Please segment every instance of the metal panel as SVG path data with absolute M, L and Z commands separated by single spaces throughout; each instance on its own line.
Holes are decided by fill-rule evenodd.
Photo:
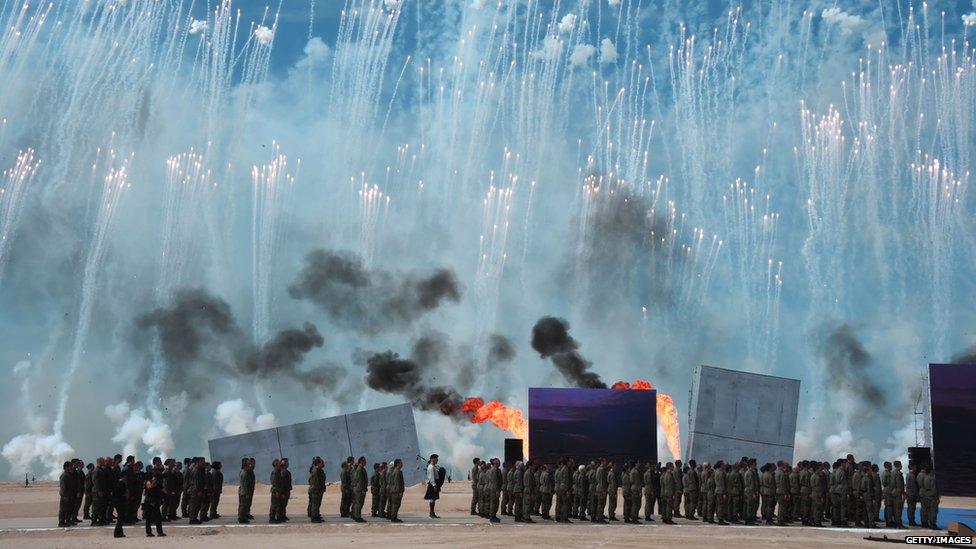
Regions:
M 370 463 L 400 457 L 404 462 L 404 479 L 406 484 L 414 484 L 424 479 L 424 469 L 415 460 L 420 451 L 413 411 L 409 403 L 394 406 L 278 427 L 266 430 L 215 439 L 208 441 L 211 459 L 224 462 L 225 480 L 228 484 L 238 484 L 237 471 L 242 457 L 254 457 L 257 461 L 255 473 L 259 482 L 267 483 L 273 458 L 289 457 L 294 482 L 300 484 L 307 482 L 307 471 L 313 457 L 320 456 L 325 460 L 328 481 L 338 481 L 341 462 L 348 456 L 365 456 Z
M 354 457 L 366 456 L 369 463 L 384 461 L 389 462 L 398 457 L 404 461 L 403 471 L 405 485 L 412 485 L 424 479 L 423 471 L 412 465 L 416 457 L 420 453 L 416 427 L 412 409 L 407 405 L 403 405 L 360 412 L 346 416 L 351 452 Z
M 792 462 L 800 384 L 798 380 L 712 367 L 703 365 L 696 368 L 693 388 L 688 457 L 697 461 L 736 460 L 743 456 L 755 457 L 761 462 L 783 460 Z
M 307 472 L 312 460 L 316 456 L 322 457 L 326 463 L 326 476 L 329 481 L 338 480 L 341 461 L 350 455 L 349 436 L 344 415 L 278 427 L 281 455 L 289 459 L 294 482 L 303 483 L 307 481 Z

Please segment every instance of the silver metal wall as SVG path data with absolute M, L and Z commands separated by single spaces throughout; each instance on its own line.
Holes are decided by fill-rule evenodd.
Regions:
M 756 457 L 760 464 L 784 459 L 792 462 L 800 384 L 798 380 L 731 370 L 702 365 L 696 368 L 693 384 L 687 457 L 696 461 L 737 460 L 743 456 Z
M 308 467 L 315 456 L 321 456 L 326 462 L 326 474 L 329 482 L 338 481 L 341 461 L 348 456 L 365 456 L 369 464 L 401 458 L 404 463 L 404 482 L 409 485 L 423 481 L 425 464 L 415 460 L 420 451 L 413 411 L 409 403 L 321 419 L 238 435 L 208 440 L 211 460 L 223 462 L 226 484 L 237 484 L 241 457 L 254 457 L 256 461 L 255 474 L 259 482 L 269 483 L 272 459 L 289 458 L 294 483 L 306 484 Z

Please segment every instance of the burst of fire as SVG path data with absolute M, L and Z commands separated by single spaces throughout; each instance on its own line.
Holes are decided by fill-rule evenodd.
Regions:
M 659 424 L 666 437 L 668 448 L 674 459 L 680 459 L 680 436 L 677 411 L 672 398 L 668 395 L 658 392 L 656 396 L 656 411 Z M 638 379 L 632 384 L 625 381 L 618 381 L 612 385 L 611 389 L 638 390 L 653 390 L 654 386 L 648 381 Z
M 521 410 L 507 406 L 499 401 L 493 400 L 486 403 L 481 397 L 470 397 L 465 400 L 460 409 L 462 413 L 466 414 L 472 423 L 479 423 L 490 422 L 500 429 L 510 432 L 517 438 L 522 439 L 524 454 L 528 457 L 528 424 Z

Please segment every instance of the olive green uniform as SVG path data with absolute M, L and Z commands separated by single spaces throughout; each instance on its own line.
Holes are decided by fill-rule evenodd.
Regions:
M 357 465 L 352 474 L 352 481 L 353 499 L 350 511 L 353 518 L 358 520 L 362 518 L 362 511 L 365 501 L 365 496 L 368 481 L 366 472 L 364 466 Z
M 405 488 L 402 470 L 398 469 L 395 469 L 392 474 L 389 490 L 391 506 L 390 519 L 393 520 L 399 520 L 398 513 Z
M 472 492 L 472 496 L 470 512 L 471 515 L 484 514 L 484 509 L 479 513 L 478 507 L 480 498 L 479 491 L 479 476 L 481 472 L 479 465 L 475 465 L 470 472 L 470 476 Z
M 247 469 L 241 469 L 239 476 L 238 497 L 239 502 L 238 509 L 238 519 L 244 521 L 249 519 L 255 486 L 255 476 L 253 470 Z
M 672 517 L 672 512 L 671 507 L 675 499 L 674 496 L 677 490 L 677 488 L 674 474 L 670 471 L 665 471 L 661 477 L 661 497 L 659 505 L 662 520 L 666 522 L 671 521 Z
M 326 474 L 323 468 L 317 467 L 313 467 L 309 473 L 308 482 L 308 498 L 307 515 L 310 519 L 317 520 L 322 519 L 321 510 L 321 504 L 326 488 Z

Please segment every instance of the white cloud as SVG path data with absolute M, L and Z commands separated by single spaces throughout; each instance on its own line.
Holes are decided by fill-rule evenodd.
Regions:
M 575 67 L 581 67 L 586 66 L 593 55 L 596 49 L 593 45 L 587 44 L 577 44 L 574 48 L 570 56 L 570 64 Z
M 618 55 L 616 47 L 609 38 L 605 38 L 601 41 L 600 48 L 600 56 L 599 60 L 601 64 L 606 64 L 615 63 Z
M 271 43 L 274 37 L 274 31 L 268 27 L 262 25 L 255 28 L 254 35 L 257 41 L 263 45 L 267 45 Z
M 865 24 L 865 20 L 861 17 L 857 15 L 853 15 L 843 11 L 837 7 L 831 7 L 823 10 L 822 17 L 827 23 L 839 25 L 843 34 L 850 34 L 862 28 Z
M 962 16 L 962 21 L 965 26 L 972 26 L 976 25 L 976 12 L 971 12 Z M 973 3 L 976 4 L 976 2 Z M 976 5 L 973 6 L 976 7 Z
M 551 60 L 557 59 L 561 54 L 563 46 L 563 42 L 556 36 L 546 36 L 540 49 L 537 50 L 530 53 L 530 57 L 538 59 Z
M 306 44 L 303 50 L 304 56 L 294 65 L 298 68 L 311 68 L 323 66 L 329 57 L 331 50 L 327 44 L 319 37 L 312 37 Z
M 204 35 L 208 28 L 208 22 L 204 20 L 200 20 L 192 19 L 189 28 L 189 35 Z
M 616 7 L 620 5 L 621 1 L 622 0 L 608 0 L 608 5 L 611 7 Z
M 575 14 L 570 13 L 563 16 L 561 20 L 558 25 L 558 31 L 561 33 L 566 34 L 571 32 L 575 26 L 577 18 Z
M 275 416 L 269 413 L 260 415 L 256 417 L 254 409 L 244 403 L 243 399 L 235 399 L 222 402 L 217 406 L 214 418 L 217 428 L 226 435 L 235 435 L 275 427 L 277 422 Z
M 471 4 L 468 6 L 472 9 L 476 10 L 480 10 L 484 8 L 486 4 L 486 0 L 472 0 Z

